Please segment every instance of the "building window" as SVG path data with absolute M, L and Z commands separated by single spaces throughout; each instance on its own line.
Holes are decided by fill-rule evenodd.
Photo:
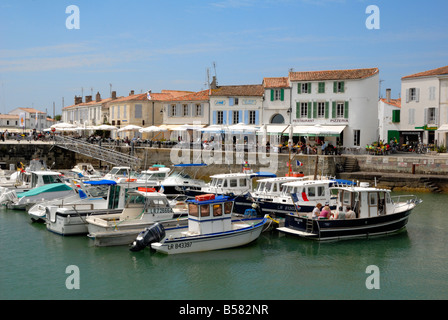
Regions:
M 223 124 L 223 111 L 217 111 L 217 124 Z
M 301 86 L 301 92 L 304 93 L 311 93 L 311 83 L 302 83 Z
M 182 107 L 183 113 L 181 114 L 185 117 L 189 115 L 188 105 L 187 104 L 183 104 Z
M 427 111 L 427 123 L 425 124 L 436 124 L 436 108 L 428 108 Z
M 408 124 L 413 125 L 415 124 L 415 109 L 409 109 L 409 113 Z
M 337 103 L 336 114 L 336 118 L 344 118 L 344 103 Z
M 306 102 L 302 102 L 301 104 L 300 102 L 299 117 L 302 118 L 306 118 L 308 115 L 308 103 Z
M 195 115 L 198 116 L 202 116 L 202 108 L 201 104 L 196 104 L 195 107 L 195 111 L 196 111 Z
M 233 111 L 233 117 L 232 121 L 233 119 L 233 124 L 235 124 L 239 123 L 239 111 Z
M 429 88 L 429 100 L 435 100 L 435 89 L 437 89 L 433 86 Z
M 325 102 L 318 102 L 317 105 L 317 117 L 320 118 L 324 118 L 325 116 Z
M 354 146 L 360 146 L 360 130 L 354 130 Z
M 411 88 L 406 90 L 407 96 L 407 102 L 412 101 L 413 101 L 419 102 L 419 89 L 417 88 Z
M 249 111 L 249 124 L 256 124 L 256 111 Z
M 170 105 L 170 111 L 171 111 L 170 113 L 172 117 L 175 117 L 177 114 L 177 108 L 175 104 L 171 104 L 173 105 Z
M 140 104 L 135 104 L 135 115 L 134 115 L 136 119 L 141 119 L 142 117 L 142 105 Z
M 334 93 L 344 93 L 345 91 L 345 85 L 344 81 L 335 81 L 334 84 Z

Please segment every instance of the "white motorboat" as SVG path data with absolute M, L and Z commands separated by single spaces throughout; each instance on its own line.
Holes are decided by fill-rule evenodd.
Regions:
M 173 166 L 174 168 L 170 173 L 161 183 L 164 193 L 170 198 L 176 198 L 180 195 L 184 195 L 186 190 L 199 190 L 206 187 L 206 183 L 202 180 L 193 178 L 185 172 L 185 169 L 190 168 L 196 168 L 197 171 L 206 166 L 206 164 L 198 163 L 199 164 L 193 163 L 195 164 L 178 164 Z
M 74 207 L 79 210 L 84 209 L 90 209 L 94 210 L 101 209 L 107 209 L 109 204 L 108 196 L 110 187 L 118 184 L 114 181 L 110 180 L 84 181 L 86 182 L 77 181 L 78 185 L 75 185 L 75 181 L 71 180 L 72 187 L 76 192 L 68 196 L 38 203 L 31 207 L 28 211 L 28 213 L 33 221 L 45 221 L 47 212 L 47 207 L 51 207 L 53 210 L 64 207 L 72 209 Z
M 231 248 L 245 245 L 254 241 L 259 237 L 267 220 L 267 216 L 254 224 L 248 222 L 237 220 L 232 221 L 232 213 L 233 199 L 227 196 L 216 196 L 213 194 L 199 196 L 193 200 L 187 200 L 188 204 L 188 226 L 169 228 L 165 228 L 158 224 L 141 232 L 131 247 L 131 251 L 139 251 L 150 245 L 152 249 L 163 253 L 170 254 L 187 253 Z
M 130 167 L 124 166 L 116 166 L 111 169 L 102 179 L 120 181 L 129 179 L 133 181 L 135 181 L 136 180 L 138 175 L 137 176 L 136 172 L 132 171 Z
M 277 229 L 284 233 L 304 238 L 322 241 L 323 240 L 329 240 L 333 241 L 337 240 L 357 238 L 364 238 L 392 234 L 397 232 L 405 228 L 412 210 L 422 201 L 414 196 L 405 196 L 391 197 L 390 190 L 373 187 L 369 187 L 367 183 L 359 186 L 348 186 L 331 188 L 336 192 L 337 202 L 336 209 L 332 210 L 330 219 L 313 219 L 305 214 L 298 214 L 290 215 L 285 217 L 285 226 Z
M 101 179 L 103 175 L 98 171 L 94 169 L 94 167 L 89 163 L 79 163 L 73 167 L 70 172 L 75 173 L 79 178 L 90 179 Z
M 87 227 L 89 232 L 88 237 L 93 240 L 96 246 L 125 245 L 131 244 L 138 234 L 144 229 L 153 225 L 157 222 L 161 223 L 166 227 L 183 225 L 187 225 L 187 219 L 182 217 L 187 215 L 187 210 L 175 212 L 165 194 L 156 191 L 155 188 L 147 188 L 141 187 L 136 190 L 128 191 L 128 199 L 125 207 L 120 213 L 101 215 L 90 215 L 86 217 Z
M 51 206 L 47 206 L 45 210 L 46 211 L 45 222 L 48 230 L 61 235 L 66 235 L 87 234 L 88 232 L 86 218 L 89 215 L 112 214 L 121 212 L 125 205 L 128 191 L 137 189 L 146 185 L 133 181 L 110 181 L 109 188 L 107 194 L 107 207 L 104 209 L 95 209 L 92 204 L 78 203 L 67 205 L 60 207 L 57 205 Z M 103 182 L 99 182 L 91 181 L 90 184 L 93 185 L 96 183 L 104 183 L 104 179 Z
M 55 183 L 64 183 L 61 173 L 52 171 L 17 171 L 16 176 L 12 181 L 15 181 L 11 184 L 0 187 L 0 204 L 7 204 L 13 201 L 16 201 L 19 194 L 23 192 L 29 191 L 35 188 Z

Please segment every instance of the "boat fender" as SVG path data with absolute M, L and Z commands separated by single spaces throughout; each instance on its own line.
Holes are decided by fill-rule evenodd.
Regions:
M 136 239 L 132 244 L 130 248 L 131 251 L 136 252 L 143 250 L 144 248 L 148 246 L 152 243 L 157 242 L 161 240 L 165 237 L 165 230 L 163 226 L 159 223 L 157 223 L 152 226 L 148 228 L 147 228 L 138 235 Z

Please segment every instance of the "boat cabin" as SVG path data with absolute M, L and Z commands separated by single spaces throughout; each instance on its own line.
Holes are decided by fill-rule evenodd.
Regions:
M 188 225 L 190 233 L 201 234 L 206 234 L 230 231 L 232 228 L 231 218 L 233 205 L 233 199 L 227 196 L 210 194 L 196 196 L 194 200 L 187 200 L 188 206 Z
M 301 195 L 301 198 L 305 201 L 319 202 L 323 204 L 330 203 L 331 197 L 329 188 L 334 181 L 330 180 L 301 180 L 292 182 L 284 183 L 282 189 L 282 197 L 291 199 L 291 194 L 296 194 Z
M 143 171 L 139 174 L 137 178 L 138 180 L 149 181 L 161 181 L 165 179 L 169 176 L 170 170 L 170 168 L 160 165 L 155 165 L 151 167 L 150 166 L 149 170 Z
M 31 188 L 34 188 L 39 186 L 43 186 L 48 184 L 59 183 L 65 183 L 63 182 L 61 173 L 57 172 L 45 171 L 33 171 L 29 174 L 31 174 Z
M 102 178 L 112 180 L 118 180 L 124 178 L 128 179 L 129 178 L 135 178 L 135 173 L 131 171 L 131 168 L 129 167 L 114 167 Z
M 157 190 L 153 188 L 140 187 L 136 190 L 132 190 L 128 191 L 128 196 L 125 207 L 120 217 L 120 220 L 137 219 L 141 219 L 145 216 L 149 215 L 153 216 L 157 215 L 158 219 L 170 219 L 173 215 L 173 211 L 165 195 L 156 191 Z
M 276 178 L 271 178 L 261 179 L 257 181 L 257 186 L 254 192 L 253 191 L 253 196 L 260 198 L 279 196 L 282 192 L 282 186 L 284 183 L 303 180 L 303 177 L 297 178 L 299 177 L 278 177 Z
M 350 209 L 354 211 L 356 218 L 368 218 L 394 213 L 394 205 L 391 199 L 390 190 L 371 187 L 364 185 L 357 187 L 343 187 L 331 188 L 331 192 L 337 196 L 337 204 L 336 213 L 337 217 L 341 213 L 346 213 Z
M 271 173 L 255 173 L 247 172 L 249 173 L 242 172 L 244 173 L 239 173 L 219 174 L 211 176 L 211 181 L 208 188 L 208 192 L 218 194 L 228 194 L 241 195 L 248 192 L 252 191 L 252 179 L 256 178 L 271 177 L 276 177 L 276 175 Z

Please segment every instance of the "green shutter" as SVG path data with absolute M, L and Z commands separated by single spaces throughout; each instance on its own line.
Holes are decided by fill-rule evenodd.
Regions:
M 329 102 L 327 102 L 329 101 L 325 102 L 325 118 L 328 119 L 329 117 Z
M 271 89 L 271 101 L 274 101 L 274 89 Z
M 336 103 L 334 100 L 332 103 L 332 118 L 335 119 L 336 117 Z
M 281 92 L 281 101 L 284 101 L 284 90 L 282 87 Z
M 319 82 L 318 87 L 318 93 L 325 93 L 325 82 Z
M 300 119 L 299 118 L 301 117 L 300 106 L 300 102 L 297 102 L 296 105 L 296 118 Z
M 317 102 L 313 102 L 313 118 L 317 118 L 317 112 L 318 114 L 317 106 Z
M 301 94 L 301 83 L 298 83 L 298 89 L 297 93 L 300 94 Z
M 395 123 L 399 123 L 400 121 L 400 110 L 393 110 L 392 113 L 392 122 Z
M 312 117 L 312 102 L 308 102 L 307 113 L 308 118 L 311 119 Z
M 336 80 L 333 84 L 333 92 L 336 93 L 337 93 L 337 84 Z
M 345 119 L 348 119 L 349 115 L 349 102 L 347 101 L 345 101 L 344 116 Z
M 345 91 L 345 82 L 342 81 L 341 84 L 341 92 L 344 93 Z
M 308 84 L 308 93 L 311 94 L 312 92 L 312 84 L 310 81 Z

